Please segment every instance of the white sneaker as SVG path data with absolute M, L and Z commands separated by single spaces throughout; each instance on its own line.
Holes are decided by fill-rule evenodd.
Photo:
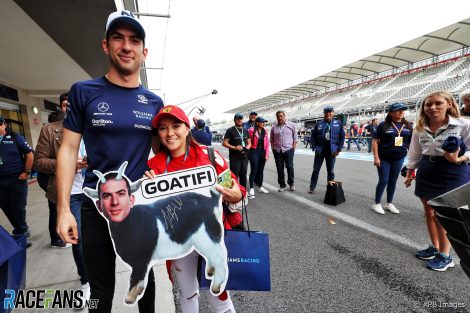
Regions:
M 249 192 L 249 196 L 255 196 L 254 188 L 250 188 Z
M 398 214 L 399 213 L 400 213 L 398 209 L 393 205 L 395 204 L 390 203 L 386 203 L 384 206 L 384 208 L 388 210 L 392 213 Z
M 265 193 L 265 194 L 269 193 L 269 191 L 263 187 L 259 187 L 258 191 L 261 193 Z
M 376 212 L 377 213 L 381 214 L 385 214 L 385 212 L 381 204 L 379 203 L 380 204 L 375 204 L 372 206 L 372 210 Z
M 91 291 L 89 283 L 86 283 L 81 285 L 81 289 L 83 293 L 83 300 L 86 301 L 90 299 Z
M 282 192 L 286 190 L 287 188 L 287 186 L 283 187 L 280 187 L 278 188 L 278 192 Z

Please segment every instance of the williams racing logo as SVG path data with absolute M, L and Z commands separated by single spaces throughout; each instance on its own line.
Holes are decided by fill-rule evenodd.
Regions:
M 146 112 L 137 110 L 133 110 L 133 113 L 136 119 L 140 119 L 149 120 L 151 121 L 154 115 L 153 113 Z
M 3 310 L 12 309 L 50 309 L 54 310 L 61 309 L 98 309 L 98 299 L 83 300 L 83 290 L 55 290 L 57 289 L 20 290 L 16 291 L 11 289 L 5 289 L 5 297 L 3 303 Z

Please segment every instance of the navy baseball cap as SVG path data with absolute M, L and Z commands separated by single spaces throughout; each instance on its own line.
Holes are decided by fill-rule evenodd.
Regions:
M 264 123 L 268 121 L 269 120 L 267 120 L 264 118 L 260 116 L 259 118 L 258 116 L 255 120 L 255 122 L 257 122 Z
M 403 103 L 394 103 L 388 108 L 388 112 L 394 112 L 400 110 L 406 110 L 408 109 L 406 105 Z
M 249 114 L 250 116 L 253 115 L 258 115 L 257 112 L 253 111 L 252 110 Z
M 145 31 L 142 24 L 141 23 L 137 17 L 130 11 L 124 10 L 120 10 L 122 11 L 117 11 L 110 14 L 108 18 L 106 26 L 105 35 L 107 37 L 109 30 L 110 30 L 114 27 L 116 23 L 120 22 L 124 22 L 129 24 L 133 27 L 143 40 L 145 40 Z
M 201 119 L 198 119 L 197 122 L 197 126 L 200 127 L 204 127 L 205 125 L 205 120 Z
M 234 120 L 239 119 L 243 119 L 243 115 L 240 113 L 236 113 L 234 116 Z
M 327 106 L 325 107 L 324 107 L 323 111 L 324 113 L 329 112 L 333 112 L 334 110 L 335 109 L 331 106 Z

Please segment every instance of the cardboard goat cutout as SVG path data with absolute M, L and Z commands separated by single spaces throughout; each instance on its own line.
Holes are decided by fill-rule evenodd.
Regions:
M 102 173 L 98 171 L 93 171 L 99 178 L 96 189 L 84 188 L 84 193 L 93 200 L 100 214 L 106 219 L 114 247 L 116 253 L 131 270 L 129 286 L 125 299 L 126 305 L 133 305 L 141 298 L 146 287 L 148 272 L 158 261 L 181 258 L 195 250 L 206 260 L 205 276 L 211 280 L 210 292 L 217 296 L 224 290 L 228 276 L 227 251 L 224 243 L 222 215 L 222 196 L 215 188 L 217 177 L 215 169 L 211 166 L 204 166 L 160 175 L 151 180 L 144 178 L 132 183 L 124 174 L 128 162 L 124 162 L 117 172 Z

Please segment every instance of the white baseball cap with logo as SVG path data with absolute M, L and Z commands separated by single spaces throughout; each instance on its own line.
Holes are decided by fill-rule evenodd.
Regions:
M 107 21 L 105 33 L 106 38 L 109 30 L 113 28 L 113 27 L 116 23 L 121 22 L 127 23 L 134 27 L 135 29 L 139 34 L 144 41 L 145 39 L 145 31 L 142 24 L 141 23 L 137 17 L 130 11 L 124 10 L 120 10 L 122 11 L 117 11 L 110 14 L 107 20 Z

